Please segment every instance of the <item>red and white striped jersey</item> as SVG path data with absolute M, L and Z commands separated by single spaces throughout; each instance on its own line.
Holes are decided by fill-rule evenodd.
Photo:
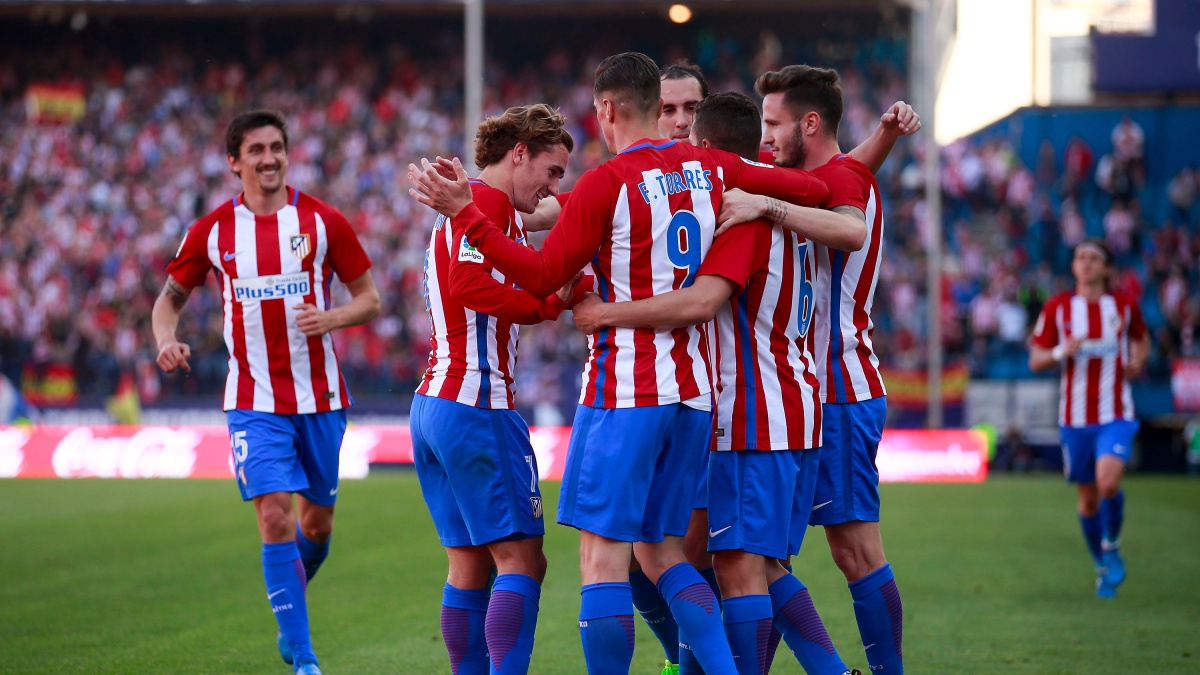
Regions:
M 514 407 L 513 376 L 518 350 L 518 324 L 531 324 L 557 317 L 565 306 L 553 293 L 543 302 L 516 288 L 461 236 L 456 237 L 446 217 L 435 214 L 433 230 L 425 258 L 424 294 L 431 327 L 429 365 L 416 392 L 481 408 L 510 409 Z M 478 180 L 471 180 L 473 196 L 477 207 L 510 238 L 526 246 L 521 220 L 505 193 Z
M 352 282 L 372 266 L 348 221 L 340 212 L 319 200 L 288 187 L 288 204 L 273 215 L 256 215 L 245 206 L 240 195 L 193 224 L 166 271 L 187 289 L 202 285 L 210 269 L 216 270 L 223 302 L 223 334 L 229 354 L 229 368 L 223 408 L 287 414 L 336 411 L 352 403 L 337 360 L 331 334 L 308 338 L 298 329 L 296 304 L 308 303 L 323 311 L 329 309 L 332 276 Z
M 1063 361 L 1059 423 L 1064 426 L 1077 427 L 1108 423 L 1118 419 L 1134 420 L 1134 410 L 1130 387 L 1124 376 L 1129 339 L 1140 340 L 1148 333 L 1139 308 L 1133 300 L 1118 294 L 1104 294 L 1098 301 L 1090 302 L 1084 297 L 1068 292 L 1052 297 L 1043 308 L 1031 339 L 1035 346 L 1051 349 L 1073 337 L 1083 340 L 1077 354 Z
M 715 221 L 725 187 L 736 187 L 802 204 L 820 205 L 828 194 L 823 184 L 805 172 L 777 170 L 769 166 L 743 160 L 735 154 L 668 141 L 641 140 L 580 178 L 540 251 L 516 246 L 470 206 L 455 219 L 454 227 L 520 286 L 536 296 L 555 290 L 590 262 L 596 276 L 597 292 L 607 302 L 639 300 L 690 285 L 713 240 Z M 665 405 L 683 401 L 700 408 L 710 406 L 710 386 L 704 332 L 699 326 L 668 330 L 609 328 L 589 337 L 590 356 L 585 368 L 580 403 L 595 408 L 621 408 Z
M 822 411 L 814 361 L 807 337 L 814 312 L 810 244 L 791 231 L 759 222 L 736 228 L 716 239 L 698 274 L 720 275 L 738 285 L 737 293 L 719 309 L 714 321 L 716 328 L 716 412 L 713 450 L 794 450 L 816 448 L 822 444 Z
M 859 402 L 886 395 L 886 391 L 872 343 L 873 324 L 871 313 L 882 253 L 884 220 L 877 183 L 869 168 L 849 155 L 841 154 L 811 172 L 825 181 L 830 191 L 830 198 L 823 207 L 831 209 L 844 205 L 854 206 L 865 213 L 868 234 L 862 249 L 852 252 L 837 250 L 814 242 L 815 277 L 813 282 L 816 301 L 816 325 L 812 330 L 813 344 L 822 401 L 833 403 Z

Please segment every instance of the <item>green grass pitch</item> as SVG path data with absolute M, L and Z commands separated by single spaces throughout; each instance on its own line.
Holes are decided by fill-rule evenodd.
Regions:
M 1179 478 L 1135 477 L 1129 481 L 1124 548 L 1130 576 L 1114 602 L 1095 599 L 1091 571 L 1074 513 L 1073 490 L 1052 477 L 1000 478 L 978 485 L 884 485 L 884 539 L 897 576 L 905 607 L 905 655 L 909 673 L 1200 673 L 1200 482 Z M 275 626 L 265 600 L 252 507 L 240 503 L 232 481 L 26 481 L 0 481 L 0 673 L 288 673 L 274 649 Z M 315 645 L 326 673 L 449 673 L 439 634 L 438 607 L 446 564 L 411 471 L 380 471 L 365 481 L 343 481 L 332 554 L 308 593 Z M 550 524 L 546 544 L 550 568 L 544 591 L 532 671 L 543 675 L 584 673 L 575 616 L 578 608 L 577 535 L 573 530 Z M 847 589 L 831 561 L 821 531 L 812 529 L 795 567 L 807 584 L 847 664 L 866 669 Z M 633 672 L 657 675 L 662 652 L 640 623 Z M 792 656 L 781 648 L 773 673 L 802 673 Z M 553 514 L 558 484 L 547 484 L 547 514 Z

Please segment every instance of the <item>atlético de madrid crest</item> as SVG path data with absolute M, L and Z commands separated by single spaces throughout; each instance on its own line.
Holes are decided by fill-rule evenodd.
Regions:
M 302 260 L 308 256 L 311 251 L 310 238 L 308 234 L 290 235 L 289 245 L 291 253 L 296 257 Z

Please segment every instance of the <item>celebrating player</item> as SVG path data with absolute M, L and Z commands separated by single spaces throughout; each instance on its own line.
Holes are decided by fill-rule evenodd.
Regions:
M 334 351 L 331 330 L 365 323 L 378 314 L 380 299 L 369 272 L 370 263 L 347 219 L 335 209 L 285 184 L 288 143 L 286 122 L 274 112 L 258 111 L 237 115 L 226 131 L 227 162 L 243 184 L 243 192 L 191 226 L 175 258 L 168 265 L 168 279 L 152 310 L 153 329 L 159 349 L 157 363 L 164 371 L 189 370 L 190 346 L 176 341 L 176 327 L 190 292 L 204 282 L 211 268 L 216 272 L 221 288 L 229 371 L 224 399 L 238 484 L 244 500 L 253 500 L 262 541 L 262 561 L 268 600 L 280 628 L 276 640 L 283 659 L 305 675 L 320 675 L 309 632 L 306 589 L 328 553 L 338 486 L 339 454 L 351 399 Z M 330 308 L 330 285 L 333 275 L 344 281 L 352 299 L 342 307 Z
M 558 521 L 581 529 L 582 594 L 580 628 L 589 673 L 626 672 L 631 661 L 633 627 L 628 568 L 632 551 L 669 603 L 682 632 L 690 638 L 702 667 L 711 675 L 736 672 L 708 584 L 685 562 L 682 548 L 698 466 L 694 455 L 706 444 L 711 418 L 710 384 L 701 330 L 691 327 L 666 331 L 617 329 L 590 336 L 591 354 L 571 436 Z M 641 299 L 690 285 L 710 245 L 725 184 L 819 205 L 828 194 L 822 183 L 801 172 L 784 172 L 746 162 L 733 154 L 657 139 L 660 90 L 658 67 L 644 54 L 626 53 L 607 58 L 596 68 L 595 108 L 602 133 L 615 158 L 582 176 L 540 252 L 513 244 L 471 204 L 464 174 L 451 183 L 426 161 L 424 172 L 410 166 L 414 197 L 453 217 L 454 228 L 522 288 L 536 296 L 558 287 L 591 260 L 602 298 Z
M 816 484 L 821 433 L 821 408 L 808 335 L 813 316 L 810 243 L 792 232 L 761 221 L 717 238 L 690 287 L 635 302 L 603 303 L 592 297 L 575 307 L 575 322 L 586 333 L 612 326 L 672 328 L 716 319 L 716 430 L 708 468 L 709 543 L 720 583 L 725 630 L 741 673 L 766 673 L 768 644 L 760 638 L 777 623 L 807 673 L 847 673 L 804 587 L 778 562 L 798 552 L 807 526 Z M 693 142 L 757 157 L 761 127 L 757 105 L 747 96 L 730 92 L 707 97 L 698 107 L 692 128 Z M 864 221 L 847 215 L 805 208 L 800 214 L 818 222 L 829 246 L 850 249 L 860 248 L 867 234 Z
M 443 593 L 441 624 L 454 675 L 528 672 L 546 561 L 542 551 L 544 524 L 536 461 L 527 425 L 514 409 L 513 382 L 519 326 L 556 318 L 570 301 L 570 286 L 540 301 L 517 289 L 461 236 L 456 236 L 444 215 L 436 215 L 425 263 L 425 298 L 432 326 L 429 366 L 413 400 L 410 418 L 416 469 L 424 496 L 449 559 L 449 573 Z M 469 183 L 476 205 L 516 243 L 526 245 L 520 213 L 532 213 L 541 198 L 557 194 L 573 142 L 561 115 L 544 104 L 511 108 L 502 115 L 483 120 L 475 140 L 476 162 L 483 171 Z M 488 582 L 494 565 L 498 573 L 489 595 Z
M 1067 480 L 1076 484 L 1079 496 L 1078 511 L 1083 535 L 1095 563 L 1097 597 L 1112 598 L 1127 574 L 1118 548 L 1124 516 L 1124 496 L 1121 483 L 1138 427 L 1128 380 L 1141 372 L 1149 352 L 1149 336 L 1137 302 L 1107 289 L 1113 269 L 1113 254 L 1100 240 L 1086 240 L 1076 246 L 1071 266 L 1077 283 L 1074 292 L 1065 292 L 1052 298 L 1045 304 L 1031 339 L 1030 368 L 1037 372 L 1062 364 L 1059 421 Z
M 848 582 L 869 665 L 874 672 L 902 673 L 902 606 L 891 568 L 884 553 L 879 526 L 878 470 L 874 462 L 886 414 L 886 393 L 873 348 L 871 311 L 882 252 L 883 216 L 877 184 L 868 166 L 839 151 L 837 132 L 843 109 L 842 92 L 836 70 L 794 65 L 763 74 L 756 82 L 756 91 L 763 96 L 764 144 L 770 147 L 776 165 L 805 169 L 822 178 L 830 188 L 829 214 L 852 217 L 867 223 L 866 245 L 851 253 L 814 243 L 815 275 L 813 281 L 816 319 L 812 328 L 817 371 L 824 408 L 824 443 L 821 450 L 820 473 L 809 524 L 824 525 L 832 556 Z M 781 201 L 752 195 L 729 194 L 721 212 L 722 227 L 764 217 L 796 231 L 807 221 L 810 229 L 815 223 L 807 214 Z M 920 122 L 901 127 L 896 114 L 897 103 L 882 121 L 900 134 Z M 820 242 L 819 232 L 811 229 L 806 233 Z

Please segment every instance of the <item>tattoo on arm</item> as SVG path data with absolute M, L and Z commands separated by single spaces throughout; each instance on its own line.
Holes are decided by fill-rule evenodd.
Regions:
M 185 287 L 180 284 L 172 277 L 168 276 L 167 281 L 164 287 L 161 295 L 165 296 L 177 310 L 183 307 L 190 295 L 191 289 Z
M 769 197 L 767 199 L 767 211 L 766 218 L 773 224 L 778 224 L 782 222 L 786 219 L 788 212 L 788 203 Z
M 864 211 L 854 206 L 848 205 L 840 205 L 832 209 L 832 212 L 850 216 L 862 222 L 866 222 L 866 219 Z

